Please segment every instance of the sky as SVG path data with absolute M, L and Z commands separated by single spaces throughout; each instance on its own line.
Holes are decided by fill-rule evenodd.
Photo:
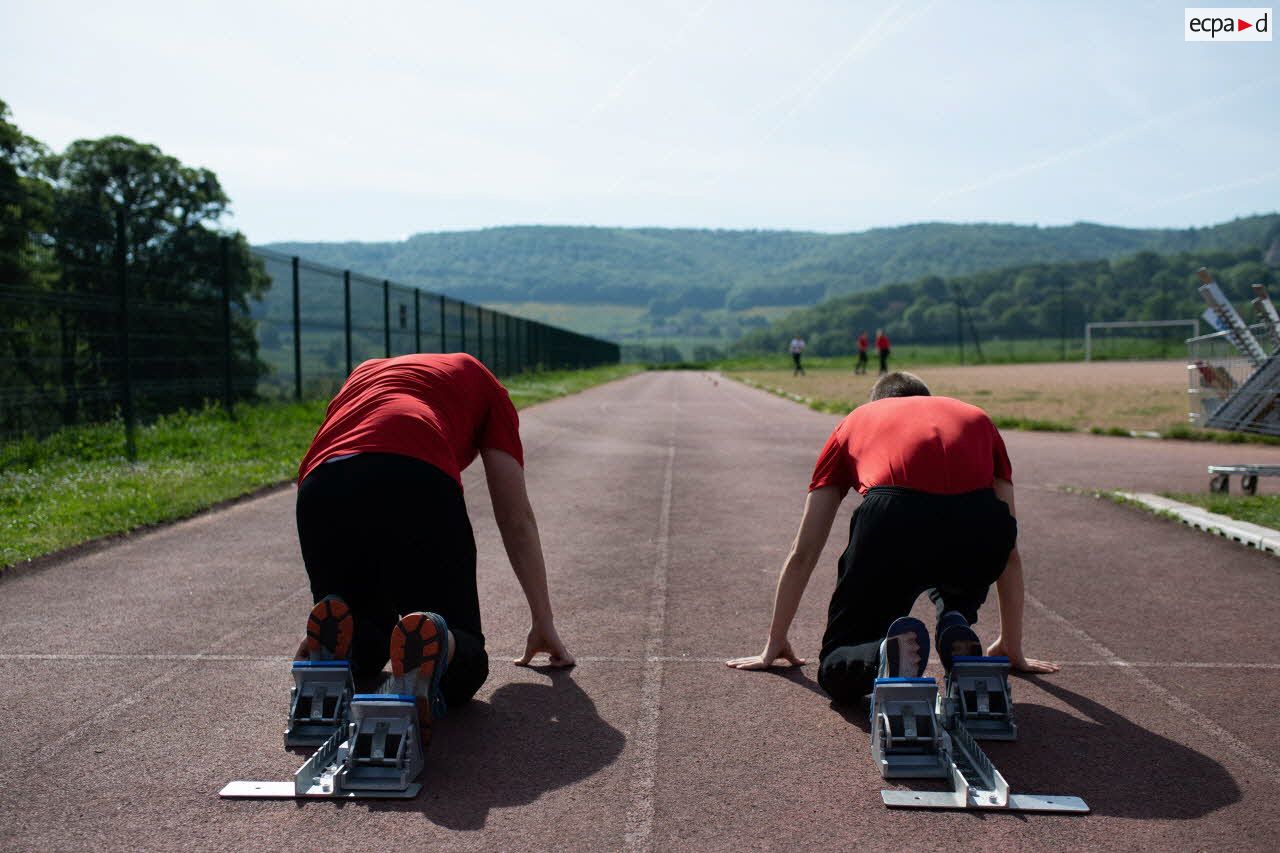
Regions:
M 1165 2 L 752 2 L 748 0 L 476 2 L 102 2 L 0 0 L 0 93 L 19 128 L 59 150 L 75 139 L 122 133 L 217 173 L 233 204 L 229 221 L 256 243 L 285 240 L 400 240 L 414 233 L 529 224 L 853 231 L 925 221 L 1058 225 L 1081 221 L 1140 227 L 1197 227 L 1280 208 L 1280 43 L 1184 42 L 1184 4 Z

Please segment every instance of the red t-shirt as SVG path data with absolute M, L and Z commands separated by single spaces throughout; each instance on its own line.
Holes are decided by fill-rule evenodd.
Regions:
M 1011 465 L 1002 438 L 989 417 L 978 407 L 948 397 L 918 396 L 881 399 L 858 407 L 836 427 L 818 457 L 809 491 L 825 486 L 839 487 L 842 497 L 855 486 L 862 495 L 874 486 L 900 486 L 932 494 L 959 494 L 991 487 L 995 477 L 1011 481 Z
M 887 335 L 882 334 L 876 337 L 876 346 L 879 351 L 890 350 L 890 342 Z
M 486 367 L 470 354 L 449 354 L 416 354 L 362 362 L 352 373 L 327 408 L 326 416 L 299 467 L 299 483 L 323 461 L 337 456 L 365 452 L 400 454 L 427 462 L 461 483 L 461 473 L 485 447 L 505 451 L 523 465 L 523 452 L 518 430 L 518 416 L 506 390 Z
M 868 348 L 868 339 L 867 335 L 863 334 L 859 336 L 857 343 L 859 351 L 866 351 Z

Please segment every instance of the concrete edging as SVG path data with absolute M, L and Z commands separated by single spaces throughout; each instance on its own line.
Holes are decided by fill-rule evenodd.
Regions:
M 1203 531 L 1227 538 L 1246 546 L 1280 556 L 1280 531 L 1212 512 L 1199 507 L 1149 493 L 1133 493 L 1117 491 L 1112 493 L 1118 497 L 1137 503 L 1151 510 L 1171 515 L 1183 523 Z

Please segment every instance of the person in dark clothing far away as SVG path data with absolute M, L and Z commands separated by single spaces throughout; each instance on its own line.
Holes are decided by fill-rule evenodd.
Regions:
M 300 465 L 296 515 L 301 550 L 315 603 L 297 658 L 303 660 L 349 659 L 358 683 L 378 679 L 389 659 L 393 674 L 381 686 L 382 691 L 415 695 L 426 742 L 431 720 L 449 706 L 468 702 L 489 675 L 481 623 L 476 578 L 476 547 L 463 496 L 461 473 L 478 455 L 483 459 L 488 490 L 505 550 L 527 601 L 532 623 L 519 664 L 527 664 L 540 652 L 547 652 L 551 667 L 571 666 L 575 661 L 560 638 L 554 622 L 538 528 L 527 493 L 518 417 L 506 390 L 482 363 L 466 353 L 409 355 L 366 361 L 355 369 L 329 405 L 324 419 Z
M 867 373 L 869 340 L 867 331 L 863 330 L 859 335 L 857 340 L 858 358 L 855 368 L 855 374 L 863 374 Z
M 882 376 L 888 372 L 888 360 L 890 353 L 890 341 L 886 334 L 879 328 L 876 333 L 876 347 L 878 351 L 879 359 L 879 372 Z
M 836 427 L 818 457 L 799 529 L 779 578 L 765 646 L 760 654 L 726 661 L 731 668 L 766 669 L 781 661 L 788 665 L 802 665 L 788 638 L 789 628 L 813 569 L 825 545 L 840 504 L 849 489 L 856 488 L 864 497 L 851 519 L 849 545 L 841 557 L 819 658 L 818 682 L 837 703 L 852 704 L 870 692 L 884 656 L 895 661 L 888 674 L 919 675 L 929 654 L 910 630 L 888 638 L 885 634 L 897 618 L 908 615 L 919 595 L 927 590 L 939 613 L 935 644 L 945 668 L 956 654 L 982 654 L 973 628 L 991 583 L 996 583 L 1001 632 L 986 654 L 1007 656 L 1014 671 L 1045 673 L 1058 671 L 1057 664 L 1027 658 L 1022 647 L 1024 579 L 1017 547 L 1012 469 L 1001 436 L 984 411 L 959 400 L 931 396 L 925 384 L 913 374 L 898 371 L 880 378 L 871 391 L 871 402 L 857 408 Z

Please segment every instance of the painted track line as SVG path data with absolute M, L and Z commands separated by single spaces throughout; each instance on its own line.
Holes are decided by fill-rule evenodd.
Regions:
M 195 664 L 206 657 L 206 653 L 197 653 L 185 665 L 173 667 L 115 702 L 95 709 L 92 715 L 54 740 L 46 744 L 30 756 L 29 761 L 36 764 L 45 763 L 58 753 L 61 749 L 85 733 L 97 730 L 105 720 L 132 706 L 156 690 L 190 671 Z M 309 595 L 309 586 L 303 585 L 293 590 L 259 613 L 211 642 L 207 648 L 214 649 L 240 638 L 254 628 L 258 622 L 291 604 L 295 599 L 304 594 Z
M 633 741 L 637 755 L 635 773 L 632 780 L 632 795 L 625 822 L 624 849 L 630 851 L 650 850 L 655 808 L 653 793 L 656 781 L 660 701 L 665 662 L 661 654 L 665 630 L 670 552 L 670 526 L 675 454 L 675 421 L 677 409 L 673 400 L 662 498 L 652 587 L 646 624 L 645 665 L 636 730 Z
M 295 659 L 287 655 L 216 654 L 192 653 L 105 653 L 99 654 L 77 653 L 0 653 L 0 662 L 147 662 L 266 663 L 281 664 L 290 663 Z M 1064 660 L 1056 662 L 1063 667 L 1082 667 L 1164 669 L 1236 670 L 1280 671 L 1280 662 L 1135 661 L 1110 660 Z M 663 655 L 643 656 L 605 656 L 591 655 L 577 656 L 578 663 L 615 663 L 633 665 L 652 663 L 722 664 L 734 656 L 726 654 L 718 656 Z M 523 653 L 516 649 L 500 653 L 491 653 L 491 659 L 517 658 Z
M 1046 617 L 1080 640 L 1108 664 L 1129 670 L 1149 694 L 1162 700 L 1171 708 L 1212 736 L 1212 740 L 1216 740 L 1270 775 L 1273 782 L 1280 781 L 1280 766 L 1257 750 L 1245 743 L 1208 717 L 1191 706 L 1144 674 L 1133 662 L 1125 661 L 1106 646 L 1034 596 L 1028 593 L 1025 600 Z

